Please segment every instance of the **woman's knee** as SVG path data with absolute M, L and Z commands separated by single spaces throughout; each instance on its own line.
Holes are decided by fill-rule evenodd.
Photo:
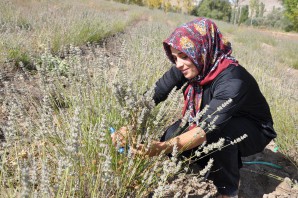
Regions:
M 242 117 L 238 117 L 240 118 L 232 118 L 226 126 L 221 129 L 222 130 L 217 133 L 224 138 L 226 138 L 232 141 L 244 135 L 246 133 L 247 137 L 238 143 L 237 143 L 241 156 L 247 156 L 255 154 L 262 151 L 271 140 L 270 138 L 265 135 L 262 131 L 261 126 L 259 126 L 256 122 L 249 119 Z

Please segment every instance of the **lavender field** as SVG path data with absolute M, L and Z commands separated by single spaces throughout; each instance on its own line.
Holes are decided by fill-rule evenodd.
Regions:
M 117 130 L 122 126 L 130 126 L 129 130 L 134 131 L 128 141 L 134 146 L 143 143 L 149 148 L 152 141 L 160 138 L 168 125 L 181 115 L 182 96 L 181 91 L 175 89 L 164 103 L 156 106 L 152 100 L 154 83 L 172 66 L 163 52 L 162 42 L 177 26 L 194 18 L 193 16 L 165 12 L 132 5 L 120 4 L 112 1 L 96 0 L 51 1 L 47 0 L 5 0 L 0 3 L 0 197 L 184 197 L 188 196 L 201 197 L 211 197 L 217 192 L 211 181 L 204 180 L 203 175 L 209 167 L 195 172 L 191 159 L 181 159 L 178 152 L 174 149 L 171 157 L 162 155 L 151 158 L 144 156 L 133 155 L 127 147 L 122 154 L 112 145 L 110 135 L 112 128 Z M 298 78 L 297 64 L 298 34 L 272 31 L 232 25 L 221 21 L 216 21 L 224 36 L 232 42 L 233 54 L 246 69 L 255 76 L 271 108 L 278 137 L 272 145 L 274 152 L 282 157 L 283 170 L 274 170 L 266 173 L 265 178 L 275 176 L 274 185 L 283 181 L 288 176 L 292 182 L 290 189 L 295 197 L 297 185 L 298 145 L 297 125 L 298 99 L 297 86 Z M 255 196 L 243 187 L 242 197 Z M 201 146 L 202 151 L 211 152 L 212 148 Z

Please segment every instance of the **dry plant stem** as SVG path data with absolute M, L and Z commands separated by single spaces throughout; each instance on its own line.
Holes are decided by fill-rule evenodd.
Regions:
M 219 148 L 219 149 L 223 149 L 231 145 L 233 145 L 237 143 L 238 143 L 246 138 L 247 138 L 247 134 L 245 134 L 241 136 L 240 137 L 235 139 L 236 140 L 231 141 L 231 143 L 225 145 Z M 195 157 L 197 156 L 192 156 L 185 160 L 186 161 L 191 161 L 192 163 L 197 161 L 203 158 L 216 152 L 218 151 L 216 150 L 209 152 L 208 154 L 198 158 Z M 194 158 L 196 158 L 195 160 L 191 160 Z

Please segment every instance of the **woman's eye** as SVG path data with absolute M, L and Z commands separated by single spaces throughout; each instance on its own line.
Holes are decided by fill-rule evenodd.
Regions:
M 182 55 L 177 57 L 175 56 L 173 56 L 174 61 L 177 62 L 177 58 L 179 58 L 185 60 L 189 57 L 186 55 Z

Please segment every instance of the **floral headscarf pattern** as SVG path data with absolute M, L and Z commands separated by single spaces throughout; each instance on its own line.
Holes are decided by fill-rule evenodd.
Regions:
M 176 29 L 163 43 L 167 55 L 171 62 L 175 64 L 175 62 L 170 49 L 172 47 L 184 53 L 189 57 L 200 72 L 196 78 L 190 80 L 189 85 L 184 93 L 185 101 L 185 105 L 183 111 L 183 116 L 188 109 L 190 112 L 189 122 L 191 122 L 194 118 L 196 114 L 200 111 L 201 101 L 203 90 L 202 86 L 209 83 L 221 72 L 231 64 L 238 65 L 238 62 L 231 56 L 232 50 L 230 43 L 224 39 L 221 33 L 214 22 L 206 18 L 198 18 L 194 20 L 184 24 Z

